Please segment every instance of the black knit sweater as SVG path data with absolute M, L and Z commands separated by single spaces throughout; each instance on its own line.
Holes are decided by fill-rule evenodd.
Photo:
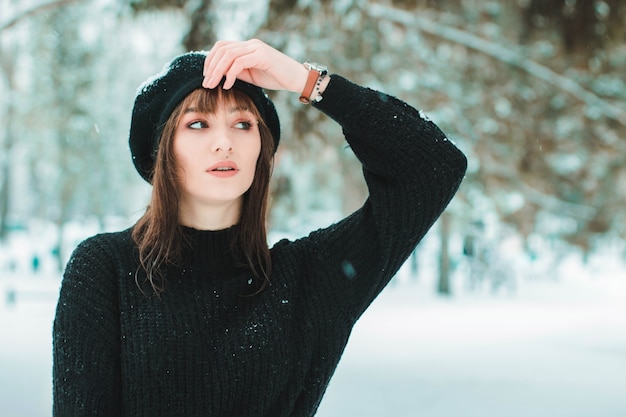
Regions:
M 135 282 L 137 252 L 129 231 L 97 235 L 82 242 L 72 255 L 64 275 L 54 325 L 54 411 L 56 416 L 104 416 L 301 417 L 314 415 L 341 356 L 355 322 L 393 276 L 454 195 L 466 170 L 466 158 L 429 119 L 400 100 L 354 84 L 334 74 L 321 102 L 314 105 L 340 124 L 348 142 L 362 164 L 370 195 L 363 207 L 342 221 L 296 241 L 282 240 L 271 249 L 273 268 L 270 286 L 256 296 L 246 296 L 254 284 L 249 272 L 236 268 L 226 245 L 233 228 L 220 231 L 202 231 L 184 228 L 193 248 L 177 266 L 166 267 L 167 288 L 160 298 L 140 291 Z

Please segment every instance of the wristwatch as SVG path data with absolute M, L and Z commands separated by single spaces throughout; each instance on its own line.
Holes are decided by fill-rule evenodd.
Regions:
M 310 104 L 312 101 L 317 102 L 321 101 L 322 97 L 320 93 L 319 88 L 321 83 L 328 73 L 328 70 L 326 66 L 319 64 L 310 62 L 306 62 L 303 64 L 309 72 L 306 84 L 299 98 L 299 101 L 304 104 Z

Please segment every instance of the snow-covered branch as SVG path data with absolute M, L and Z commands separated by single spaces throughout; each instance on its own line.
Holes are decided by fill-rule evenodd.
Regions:
M 13 26 L 23 19 L 37 14 L 43 11 L 65 5 L 79 1 L 77 0 L 54 0 L 48 2 L 32 6 L 22 11 L 17 13 L 15 16 L 11 17 L 6 21 L 0 23 L 0 32 L 9 28 Z
M 607 102 L 595 94 L 587 90 L 575 81 L 555 72 L 547 67 L 527 58 L 524 54 L 508 46 L 504 46 L 481 38 L 469 32 L 465 31 L 436 22 L 409 12 L 378 4 L 371 4 L 368 9 L 369 15 L 376 18 L 385 19 L 410 27 L 416 27 L 420 30 L 429 34 L 467 47 L 522 70 L 532 76 L 547 82 L 568 93 L 587 104 L 601 111 L 605 116 L 615 120 L 626 127 L 626 110 Z
M 521 181 L 517 184 L 523 189 L 524 195 L 527 199 L 543 209 L 549 212 L 563 216 L 568 216 L 577 219 L 588 221 L 592 220 L 598 211 L 590 206 L 566 201 L 540 191 Z
M 522 192 L 524 198 L 538 206 L 542 210 L 551 213 L 569 217 L 579 220 L 586 221 L 592 220 L 597 214 L 598 210 L 594 206 L 567 201 L 541 191 L 529 185 L 526 181 L 522 180 L 516 172 L 505 165 L 498 164 L 492 155 L 484 154 L 483 157 L 487 161 L 485 171 L 486 176 L 498 177 L 504 179 L 516 189 Z

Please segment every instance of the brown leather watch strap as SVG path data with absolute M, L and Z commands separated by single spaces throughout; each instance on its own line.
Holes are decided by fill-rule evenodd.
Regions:
M 320 72 L 314 69 L 309 69 L 309 72 L 306 84 L 299 98 L 299 101 L 304 104 L 310 103 L 310 98 L 312 94 L 315 87 L 317 81 L 320 75 Z

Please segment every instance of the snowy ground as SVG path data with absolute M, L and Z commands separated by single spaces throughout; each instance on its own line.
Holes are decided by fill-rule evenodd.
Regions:
M 626 416 L 626 282 L 615 279 L 599 279 L 594 282 L 582 280 L 565 283 L 536 283 L 512 297 L 491 297 L 469 296 L 454 300 L 443 300 L 425 296 L 419 285 L 388 289 L 356 327 L 345 355 L 319 412 L 318 417 L 346 416 L 445 417 L 523 416 L 548 417 Z
M 454 297 L 435 297 L 432 267 L 422 262 L 418 279 L 406 265 L 397 278 L 374 303 L 357 324 L 343 358 L 316 417 L 387 417 L 483 417 L 487 416 L 526 417 L 626 417 L 626 270 L 614 255 L 582 267 L 575 257 L 562 263 L 558 271 L 549 263 L 539 269 L 550 270 L 549 277 L 517 279 L 513 288 L 503 288 L 495 294 L 485 288 L 471 292 L 464 289 L 462 277 L 467 272 L 462 265 L 457 268 L 453 283 Z M 29 271 L 29 258 L 25 258 L 10 268 L 0 261 L 0 417 L 42 417 L 51 416 L 51 329 L 59 281 L 52 264 L 43 262 L 37 275 Z

